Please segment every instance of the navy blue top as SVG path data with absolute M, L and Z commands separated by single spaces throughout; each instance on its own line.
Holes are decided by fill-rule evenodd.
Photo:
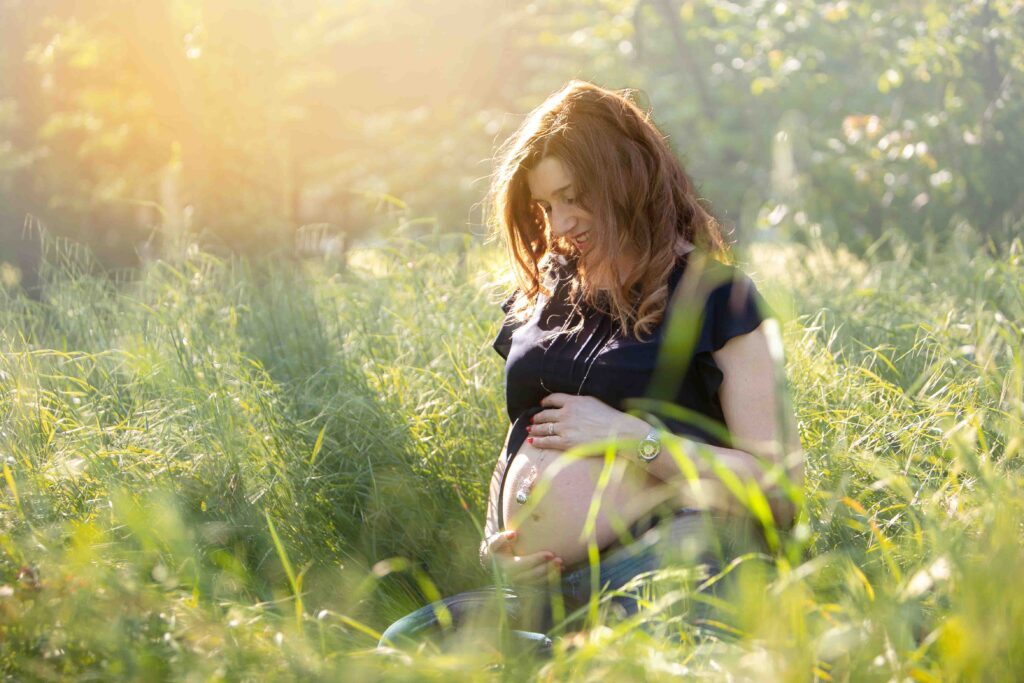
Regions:
M 697 251 L 680 257 L 669 278 L 669 306 L 661 324 L 643 341 L 622 332 L 608 315 L 581 303 L 584 325 L 579 333 L 551 335 L 554 330 L 567 327 L 572 310 L 568 287 L 577 267 L 573 259 L 551 264 L 546 281 L 552 293 L 550 299 L 541 295 L 531 317 L 523 323 L 507 315 L 513 300 L 511 296 L 502 306 L 507 316 L 492 346 L 506 360 L 505 377 L 507 408 L 512 427 L 505 455 L 510 460 L 524 442 L 530 417 L 543 409 L 539 400 L 554 392 L 594 396 L 614 408 L 625 411 L 627 399 L 653 395 L 688 410 L 655 413 L 670 431 L 713 445 L 727 445 L 707 423 L 709 419 L 724 429 L 724 420 L 718 394 L 723 375 L 711 355 L 732 338 L 753 331 L 767 315 L 767 307 L 750 279 L 734 268 L 709 260 L 693 259 Z M 664 348 L 675 349 L 659 361 L 659 353 L 666 336 L 673 341 Z M 683 277 L 692 259 L 691 277 Z

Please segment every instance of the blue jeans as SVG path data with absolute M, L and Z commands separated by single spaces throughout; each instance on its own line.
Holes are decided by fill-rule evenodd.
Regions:
M 470 632 L 504 646 L 520 646 L 544 656 L 552 646 L 549 636 L 571 624 L 585 613 L 595 585 L 602 591 L 612 591 L 607 608 L 621 618 L 637 614 L 643 586 L 642 580 L 623 590 L 634 578 L 666 566 L 701 566 L 708 575 L 717 574 L 730 554 L 729 538 L 720 538 L 718 518 L 690 508 L 671 513 L 655 514 L 631 527 L 629 542 L 614 545 L 602 551 L 595 575 L 587 561 L 567 569 L 555 585 L 493 586 L 461 593 L 424 606 L 393 623 L 383 633 L 378 647 L 413 647 L 425 639 L 442 645 Z

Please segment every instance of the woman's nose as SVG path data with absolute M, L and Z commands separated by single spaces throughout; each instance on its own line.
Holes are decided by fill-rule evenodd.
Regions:
M 561 209 L 557 206 L 552 209 L 551 218 L 552 229 L 557 236 L 561 236 L 567 234 L 573 230 L 576 224 L 576 219 L 568 209 Z

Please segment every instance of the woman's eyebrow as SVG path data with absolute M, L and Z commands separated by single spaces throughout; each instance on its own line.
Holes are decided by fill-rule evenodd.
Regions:
M 552 196 L 556 196 L 572 188 L 572 182 L 560 188 L 555 190 L 552 194 Z M 542 200 L 536 197 L 530 197 L 534 201 L 540 201 Z

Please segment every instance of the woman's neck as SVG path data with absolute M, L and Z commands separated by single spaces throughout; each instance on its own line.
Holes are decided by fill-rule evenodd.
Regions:
M 594 289 L 600 292 L 606 292 L 614 288 L 621 287 L 623 282 L 631 275 L 638 257 L 630 252 L 624 250 L 617 260 L 617 273 L 610 267 L 590 270 L 588 275 Z M 695 245 L 681 237 L 672 248 L 677 258 L 681 258 L 695 249 Z

